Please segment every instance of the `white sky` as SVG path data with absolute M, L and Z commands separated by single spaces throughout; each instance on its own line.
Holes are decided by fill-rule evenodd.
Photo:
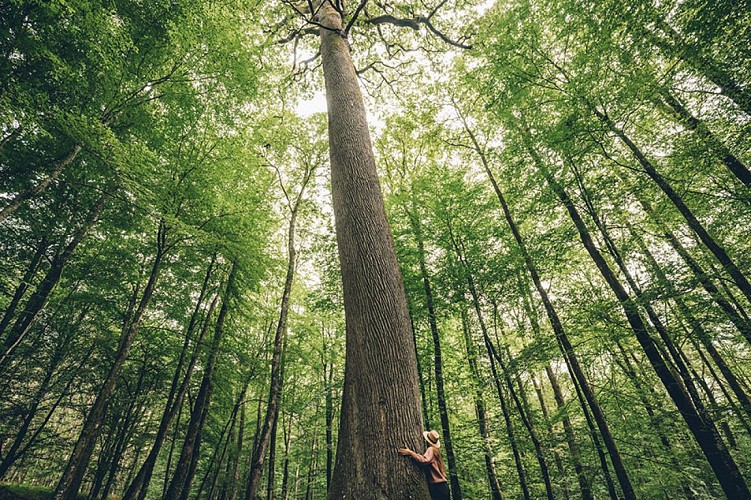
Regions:
M 319 90 L 309 99 L 304 99 L 299 101 L 296 108 L 296 115 L 303 117 L 307 117 L 316 113 L 327 112 L 327 106 L 324 90 Z

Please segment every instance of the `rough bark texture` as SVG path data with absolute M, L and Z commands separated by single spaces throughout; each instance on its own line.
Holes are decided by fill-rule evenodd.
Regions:
M 341 36 L 343 26 L 340 16 L 328 1 L 319 8 L 317 19 L 321 26 L 321 51 L 328 107 L 332 191 L 339 257 L 341 266 L 346 324 L 346 360 L 343 399 L 335 468 L 328 497 L 334 499 L 378 499 L 429 498 L 425 478 L 417 466 L 396 452 L 399 447 L 419 448 L 422 444 L 422 422 L 416 360 L 403 283 L 397 263 L 393 240 L 386 216 L 361 95 L 347 40 Z

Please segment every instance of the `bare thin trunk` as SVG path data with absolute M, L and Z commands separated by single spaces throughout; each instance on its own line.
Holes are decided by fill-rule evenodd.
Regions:
M 636 304 L 620 283 L 595 245 L 586 226 L 573 203 L 561 185 L 557 183 L 532 147 L 528 142 L 527 147 L 536 165 L 567 210 L 580 236 L 582 243 L 621 305 L 624 313 L 636 337 L 655 371 L 665 387 L 705 455 L 726 494 L 732 498 L 746 498 L 751 496 L 747 486 L 735 462 L 722 442 L 712 421 L 703 418 L 668 366 L 648 333 L 647 328 L 637 309 Z M 529 140 L 525 131 L 525 141 Z
M 189 495 L 198 459 L 204 426 L 213 391 L 213 374 L 224 332 L 224 325 L 228 312 L 230 302 L 234 293 L 234 285 L 237 269 L 237 264 L 233 263 L 227 282 L 211 345 L 206 362 L 200 388 L 194 404 L 184 442 L 174 475 L 166 494 L 167 498 L 185 500 Z
M 82 149 L 80 145 L 74 144 L 63 157 L 56 161 L 52 170 L 47 176 L 34 186 L 16 195 L 0 212 L 0 223 L 9 216 L 25 202 L 31 199 L 58 179 L 64 168 L 74 160 Z
M 92 407 L 89 411 L 78 439 L 61 478 L 56 488 L 53 496 L 54 500 L 67 500 L 75 498 L 94 449 L 95 441 L 99 434 L 101 422 L 115 387 L 116 382 L 127 359 L 133 342 L 141 324 L 145 312 L 155 289 L 165 251 L 165 232 L 164 225 L 160 223 L 157 238 L 157 250 L 146 287 L 134 315 L 122 329 L 114 362 L 102 386 Z

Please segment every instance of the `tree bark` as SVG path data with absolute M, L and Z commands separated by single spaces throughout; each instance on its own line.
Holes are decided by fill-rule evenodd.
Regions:
M 404 288 L 396 258 L 393 240 L 386 216 L 362 100 L 347 40 L 343 36 L 342 20 L 331 0 L 325 0 L 317 11 L 316 20 L 320 24 L 321 52 L 328 108 L 332 192 L 339 257 L 341 266 L 346 324 L 346 356 L 344 388 L 336 460 L 329 498 L 371 498 L 375 499 L 428 498 L 426 481 L 418 466 L 397 454 L 398 447 L 418 448 L 421 444 L 422 423 L 416 362 Z

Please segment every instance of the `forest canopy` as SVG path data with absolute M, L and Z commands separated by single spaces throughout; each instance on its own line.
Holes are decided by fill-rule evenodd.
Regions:
M 430 498 L 423 468 L 397 450 L 425 451 L 424 431 L 437 430 L 452 500 L 488 498 L 751 498 L 751 4 L 745 0 L 405 0 L 249 0 L 0 0 L 0 498 L 108 499 Z

